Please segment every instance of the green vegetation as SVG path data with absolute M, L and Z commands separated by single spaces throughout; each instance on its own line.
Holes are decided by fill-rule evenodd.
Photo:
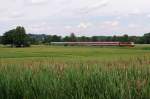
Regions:
M 4 33 L 4 34 L 1 39 L 1 43 L 5 45 L 11 45 L 11 47 L 29 47 L 30 46 L 29 42 L 29 38 L 28 35 L 27 35 L 25 30 L 24 27 L 22 27 L 18 26 L 17 28 L 16 26 L 16 29 L 9 30 L 8 32 Z
M 70 36 L 60 37 L 62 36 L 54 35 L 50 35 L 40 34 L 42 35 L 34 34 L 29 34 L 30 39 L 30 43 L 33 44 L 42 44 L 40 43 L 46 44 L 50 44 L 52 42 L 96 42 L 100 41 L 103 42 L 104 40 L 104 42 L 108 41 L 106 42 L 111 42 L 111 41 L 115 42 L 119 41 L 120 42 L 133 42 L 137 44 L 150 44 L 150 33 L 147 33 L 142 36 L 129 36 L 126 34 L 125 34 L 121 36 L 115 36 L 117 35 L 111 36 L 94 36 L 90 37 L 84 36 L 80 36 L 80 37 L 75 35 L 74 33 L 71 33 Z
M 134 48 L 122 47 L 74 47 L 52 46 L 47 46 L 41 45 L 39 46 L 33 46 L 29 48 L 8 48 L 5 46 L 0 46 L 0 99 L 146 99 L 150 98 L 150 51 L 150 45 L 138 45 Z
M 26 34 L 25 28 L 19 26 L 15 28 L 17 29 L 13 29 L 6 32 L 1 36 L 0 37 L 0 44 L 9 45 L 11 45 L 11 47 L 28 47 L 31 45 L 29 44 L 38 45 L 43 44 L 50 45 L 52 41 L 53 42 L 100 42 L 98 41 L 103 42 L 133 42 L 137 44 L 150 44 L 150 33 L 147 33 L 142 36 L 129 36 L 126 34 L 125 34 L 121 36 L 115 36 L 117 35 L 111 36 L 94 36 L 90 37 L 84 36 L 77 36 L 73 33 L 72 32 L 69 36 L 61 37 L 63 36 L 54 35 L 38 34 Z

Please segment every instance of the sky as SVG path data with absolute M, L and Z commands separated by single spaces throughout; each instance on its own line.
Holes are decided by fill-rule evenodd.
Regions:
M 42 34 L 55 35 L 53 34 L 64 36 L 71 34 L 69 33 L 74 33 L 79 36 L 83 36 L 83 35 L 87 36 L 100 35 L 121 35 L 125 34 L 132 35 L 142 35 L 146 33 L 150 32 L 150 0 L 0 0 L 1 1 L 0 6 L 0 35 L 1 35 L 5 32 L 16 27 L 17 26 L 24 26 L 28 34 L 29 33 L 38 34 Z

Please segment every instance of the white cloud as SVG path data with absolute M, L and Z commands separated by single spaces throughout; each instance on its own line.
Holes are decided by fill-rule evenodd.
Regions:
M 138 8 L 134 9 L 131 11 L 132 12 L 128 14 L 130 15 L 140 15 L 141 13 L 140 9 L 136 9 Z
M 15 12 L 11 12 L 10 18 L 21 18 L 25 15 L 23 13 L 18 11 L 13 11 Z
M 150 14 L 148 14 L 147 17 L 150 18 Z
M 127 26 L 130 28 L 138 28 L 140 26 L 138 24 L 134 24 L 132 23 Z
M 114 27 L 115 27 L 119 26 L 120 22 L 118 21 L 105 21 L 103 25 L 111 27 L 109 26 Z
M 71 26 L 67 25 L 69 26 L 65 26 L 65 29 L 71 29 L 73 27 Z
M 117 16 L 116 19 L 119 20 L 121 19 L 121 16 Z
M 85 2 L 83 4 L 79 10 L 80 10 L 79 13 L 81 14 L 88 13 L 98 10 L 103 7 L 107 6 L 108 2 L 109 4 L 108 0 L 90 0 L 92 1 L 88 0 L 82 0 Z
M 44 27 L 40 26 L 36 25 L 38 26 L 28 26 L 25 28 L 29 31 L 32 31 L 34 33 L 41 33 L 39 32 L 44 33 L 42 32 L 47 31 L 48 34 L 48 30 L 50 32 L 52 28 L 53 27 L 46 26 Z
M 8 29 L 7 27 L 11 27 L 12 25 L 16 25 L 20 24 L 26 26 L 27 28 L 27 32 L 31 32 L 30 33 L 39 31 L 43 33 L 47 33 L 52 30 L 56 34 L 60 33 L 72 32 L 76 31 L 79 33 L 81 32 L 87 34 L 85 33 L 92 35 L 92 33 L 103 32 L 101 33 L 106 32 L 106 33 L 110 32 L 110 34 L 114 32 L 113 28 L 117 29 L 122 32 L 133 32 L 137 33 L 139 32 L 141 33 L 149 30 L 149 22 L 150 14 L 149 16 L 150 10 L 149 12 L 150 6 L 150 0 L 4 0 L 4 1 L 0 3 L 0 32 L 2 33 Z M 139 26 L 138 29 L 132 29 L 133 27 L 137 27 L 136 24 L 132 24 L 130 23 L 135 23 L 137 22 Z M 103 29 L 99 28 L 101 27 L 105 27 Z M 121 28 L 122 26 L 126 28 Z M 141 25 L 144 24 L 144 26 Z M 111 20 L 109 21 L 106 20 Z
M 78 25 L 77 26 L 77 27 L 82 29 L 86 29 L 92 26 L 93 25 L 89 22 L 82 22 Z
M 32 0 L 28 1 L 32 4 L 36 4 L 34 5 L 39 4 L 43 4 L 48 2 L 48 0 Z

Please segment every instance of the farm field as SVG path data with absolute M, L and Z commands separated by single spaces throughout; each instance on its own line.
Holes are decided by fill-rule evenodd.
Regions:
M 132 48 L 126 47 L 88 47 L 66 46 L 68 47 L 60 46 L 52 46 L 41 45 L 37 46 L 33 46 L 29 48 L 8 48 L 0 45 L 0 99 L 47 99 L 146 99 L 150 98 L 150 45 L 135 45 L 137 46 Z

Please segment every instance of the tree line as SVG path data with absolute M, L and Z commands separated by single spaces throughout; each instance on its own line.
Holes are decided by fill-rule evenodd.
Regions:
M 0 44 L 9 45 L 12 47 L 27 47 L 31 45 L 32 44 L 36 45 L 41 44 L 51 44 L 51 42 L 92 42 L 103 41 L 101 42 L 106 41 L 104 42 L 111 41 L 128 42 L 135 42 L 137 44 L 150 44 L 150 33 L 147 33 L 142 36 L 129 36 L 126 34 L 125 34 L 121 36 L 115 36 L 117 35 L 111 36 L 91 36 L 93 37 L 81 36 L 79 37 L 77 36 L 73 33 L 72 32 L 69 36 L 61 37 L 63 36 L 54 35 L 38 34 L 27 34 L 24 27 L 19 26 L 14 29 L 10 30 L 6 32 L 1 36 L 0 37 Z
M 81 36 L 79 37 L 77 36 L 73 33 L 72 32 L 69 36 L 61 37 L 63 36 L 54 35 L 38 34 L 28 34 L 28 35 L 30 38 L 30 43 L 33 44 L 50 44 L 52 42 L 99 42 L 97 41 L 106 42 L 117 42 L 115 41 L 124 42 L 133 42 L 137 44 L 150 44 L 150 33 L 147 33 L 142 36 L 129 36 L 126 34 L 125 34 L 121 36 L 115 36 L 117 35 L 111 36 L 91 36 L 93 37 Z

